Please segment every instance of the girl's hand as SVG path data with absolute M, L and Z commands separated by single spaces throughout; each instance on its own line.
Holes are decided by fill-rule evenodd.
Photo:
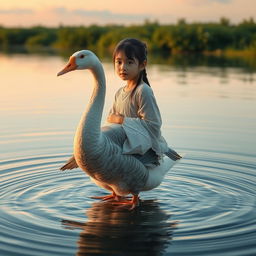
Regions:
M 122 124 L 124 121 L 124 116 L 115 114 L 112 114 L 108 116 L 107 121 L 110 123 Z

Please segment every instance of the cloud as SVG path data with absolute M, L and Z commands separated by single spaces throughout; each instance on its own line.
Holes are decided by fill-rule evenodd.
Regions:
M 149 15 L 145 14 L 139 14 L 119 13 L 114 13 L 110 11 L 106 10 L 99 10 L 101 11 L 96 10 L 78 9 L 68 9 L 64 7 L 58 7 L 53 9 L 53 11 L 56 15 L 65 16 L 80 16 L 86 18 L 97 18 L 101 20 L 104 20 L 109 21 L 113 19 L 114 20 L 126 21 L 130 20 L 138 20 L 142 21 L 146 19 Z
M 217 2 L 226 4 L 231 2 L 234 0 L 207 0 L 210 2 Z
M 51 26 L 55 26 L 59 24 L 68 25 L 83 25 L 94 24 L 96 23 L 100 25 L 109 24 L 122 24 L 141 23 L 145 21 L 146 19 L 151 17 L 151 15 L 143 13 L 138 14 L 128 13 L 122 13 L 114 12 L 107 10 L 90 10 L 82 8 L 73 9 L 60 6 L 58 7 L 43 8 L 31 9 L 20 8 L 6 9 L 0 9 L 0 25 L 14 26 L 18 25 L 21 26 L 42 25 Z
M 35 12 L 31 9 L 17 8 L 13 8 L 11 9 L 0 9 L 0 15 L 7 15 L 11 14 L 18 15 L 23 15 L 32 14 Z
M 183 0 L 183 3 L 186 4 L 186 3 L 191 5 L 195 5 L 206 6 L 210 4 L 215 4 L 213 3 L 220 4 L 229 4 L 234 0 Z

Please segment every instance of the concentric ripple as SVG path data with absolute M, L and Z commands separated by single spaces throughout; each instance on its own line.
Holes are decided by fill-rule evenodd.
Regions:
M 256 239 L 255 220 L 256 199 L 255 195 L 256 165 L 256 155 L 245 155 L 229 152 L 199 151 L 191 149 L 182 149 L 187 155 L 169 172 L 161 186 L 152 191 L 141 193 L 141 206 L 131 212 L 126 209 L 116 207 L 109 202 L 101 202 L 90 199 L 90 196 L 106 193 L 90 182 L 89 178 L 80 170 L 62 172 L 58 170 L 69 156 L 65 154 L 42 155 L 16 159 L 0 162 L 0 175 L 1 181 L 0 196 L 1 202 L 0 255 L 76 255 L 132 255 L 250 255 L 254 255 L 256 248 L 255 243 Z

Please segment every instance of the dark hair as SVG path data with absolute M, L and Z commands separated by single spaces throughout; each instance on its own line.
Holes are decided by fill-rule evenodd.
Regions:
M 147 60 L 147 48 L 146 44 L 137 39 L 133 38 L 126 38 L 119 42 L 116 47 L 113 53 L 113 62 L 115 62 L 115 58 L 118 52 L 123 51 L 127 57 L 127 58 L 131 59 L 136 58 L 138 61 L 140 66 L 143 62 Z M 143 80 L 149 87 L 150 85 L 150 84 L 147 77 L 146 69 L 144 69 L 140 72 L 139 77 L 137 83 L 134 89 L 133 90 L 131 95 L 133 95 L 138 85 L 140 84 L 141 80 Z

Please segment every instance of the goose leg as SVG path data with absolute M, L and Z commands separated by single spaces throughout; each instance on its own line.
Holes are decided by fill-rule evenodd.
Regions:
M 132 200 L 122 201 L 115 202 L 112 204 L 117 205 L 130 206 L 130 205 L 132 206 L 128 209 L 131 210 L 132 210 L 136 208 L 139 204 L 139 195 L 133 195 L 133 196 Z

